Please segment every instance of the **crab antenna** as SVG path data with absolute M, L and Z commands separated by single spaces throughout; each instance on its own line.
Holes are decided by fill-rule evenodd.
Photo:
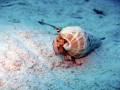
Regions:
M 48 25 L 54 28 L 56 28 L 56 26 L 46 23 L 45 23 L 42 21 L 38 21 L 38 23 L 40 23 L 42 25 Z
M 42 21 L 38 21 L 38 23 L 40 23 L 42 25 L 48 25 L 56 29 L 58 33 L 57 34 L 59 35 L 60 30 L 58 26 L 50 25 L 52 24 L 45 23 Z

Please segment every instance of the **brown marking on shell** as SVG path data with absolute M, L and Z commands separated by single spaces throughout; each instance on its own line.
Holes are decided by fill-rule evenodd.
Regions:
M 71 56 L 78 57 L 83 53 L 85 45 L 84 39 L 83 35 L 79 32 L 73 32 L 69 34 L 62 34 L 61 36 L 65 39 L 71 43 L 71 49 L 67 51 Z
M 68 34 L 67 37 L 70 41 L 72 40 L 73 36 L 74 35 Z
M 86 48 L 83 48 L 79 47 L 81 48 L 77 51 L 80 53 L 82 52 L 82 54 L 85 49 Z
M 80 38 L 80 36 L 83 35 L 79 32 L 78 31 L 76 38 Z
M 71 33 L 76 34 L 76 32 L 74 31 Z
M 66 38 L 71 41 L 73 39 L 73 35 L 69 34 L 61 34 L 59 35 L 63 38 Z
M 74 49 L 78 47 L 78 43 L 76 39 L 75 42 L 71 42 L 72 46 L 71 50 Z

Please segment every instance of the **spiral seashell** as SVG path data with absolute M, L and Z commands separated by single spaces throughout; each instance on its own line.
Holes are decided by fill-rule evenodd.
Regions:
M 84 30 L 77 26 L 72 26 L 70 27 L 66 27 L 62 29 L 59 33 L 59 37 L 54 40 L 53 45 L 55 52 L 59 53 L 57 54 L 62 54 L 64 57 L 64 54 L 69 55 L 75 58 L 78 58 L 83 57 L 90 53 L 92 50 L 96 48 L 100 45 L 101 41 L 99 38 L 97 38 L 91 34 L 88 33 L 84 31 Z M 61 43 L 61 39 L 65 40 L 64 41 L 64 43 Z M 63 46 L 63 51 L 62 49 Z M 59 48 L 61 49 L 58 49 Z

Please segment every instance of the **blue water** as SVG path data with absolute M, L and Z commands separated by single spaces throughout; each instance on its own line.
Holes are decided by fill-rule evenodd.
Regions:
M 0 90 L 120 90 L 120 30 L 120 0 L 0 0 Z M 78 26 L 82 28 L 87 32 L 91 33 L 97 37 L 105 37 L 100 47 L 96 49 L 87 56 L 81 59 L 86 61 L 82 65 L 72 61 L 64 61 L 63 57 L 56 55 L 50 55 L 54 52 L 52 44 L 53 40 L 58 36 L 54 34 L 58 33 L 54 28 L 48 25 L 42 25 L 37 22 L 42 21 L 46 23 L 51 25 L 58 26 L 61 28 L 69 26 Z

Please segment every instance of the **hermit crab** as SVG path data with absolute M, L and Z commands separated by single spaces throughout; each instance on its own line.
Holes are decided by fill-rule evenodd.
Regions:
M 53 27 L 57 30 L 58 34 L 57 32 L 58 37 L 55 40 L 54 38 L 53 44 L 53 48 L 56 54 L 59 54 L 63 56 L 65 58 L 63 59 L 69 60 L 73 60 L 78 59 L 85 56 L 91 52 L 93 50 L 98 47 L 99 47 L 100 43 L 101 45 L 101 40 L 105 38 L 98 38 L 94 36 L 93 35 L 86 32 L 80 27 L 76 26 L 72 26 L 66 27 L 60 30 L 59 28 L 49 24 L 46 24 L 51 26 Z M 45 24 L 47 23 L 39 22 L 41 24 Z

